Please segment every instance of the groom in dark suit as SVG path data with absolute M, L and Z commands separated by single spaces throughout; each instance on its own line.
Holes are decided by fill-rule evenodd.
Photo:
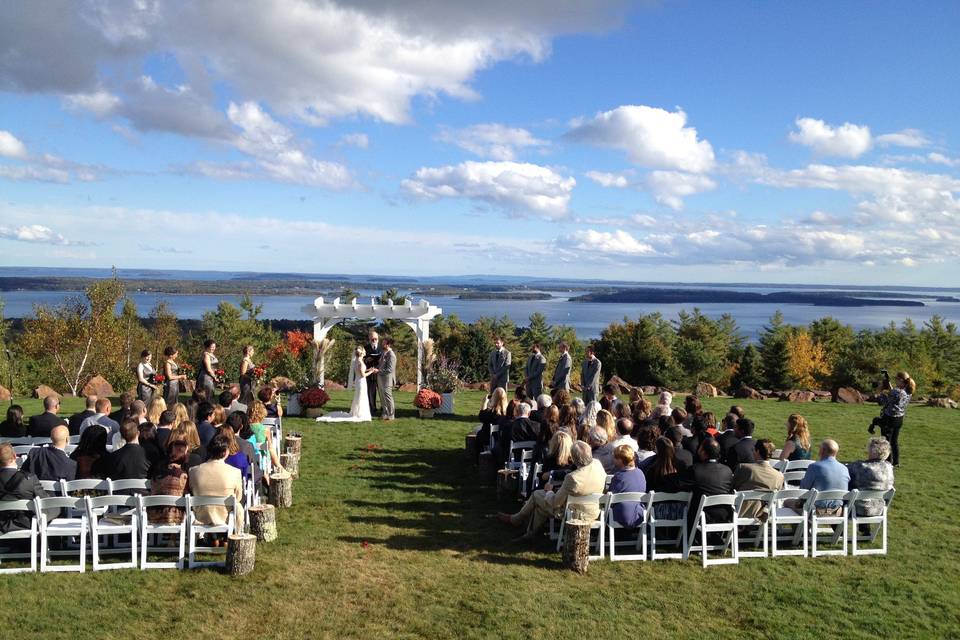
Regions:
M 367 369 L 370 369 L 379 366 L 382 350 L 377 332 L 371 329 L 368 335 L 368 342 L 365 346 L 365 352 L 364 363 Z M 371 416 L 377 415 L 377 402 L 378 390 L 376 384 L 367 384 L 367 390 Z

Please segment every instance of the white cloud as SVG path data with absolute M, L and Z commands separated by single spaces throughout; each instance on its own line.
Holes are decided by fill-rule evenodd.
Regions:
M 63 245 L 70 244 L 61 234 L 57 233 L 48 227 L 38 224 L 31 224 L 14 227 L 0 225 L 0 238 L 4 239 L 24 242 Z
M 683 208 L 683 198 L 692 195 L 716 188 L 716 183 L 707 176 L 675 171 L 652 171 L 644 180 L 645 187 L 654 195 L 657 202 L 678 211 Z
M 27 154 L 27 150 L 24 144 L 18 138 L 8 131 L 0 130 L 0 157 L 17 158 L 25 158 Z
M 869 127 L 847 123 L 834 127 L 821 120 L 812 118 L 798 118 L 795 122 L 798 130 L 790 133 L 789 137 L 791 141 L 810 147 L 818 154 L 851 158 L 856 158 L 869 150 L 872 144 L 871 133 Z
M 545 141 L 538 139 L 525 129 L 508 126 L 496 123 L 486 123 L 473 125 L 460 129 L 442 128 L 438 136 L 439 140 L 455 145 L 482 158 L 489 158 L 494 160 L 509 161 L 514 160 L 518 151 L 530 147 L 542 147 L 548 145 Z
M 688 116 L 681 110 L 671 112 L 663 109 L 641 105 L 624 105 L 610 111 L 597 113 L 593 118 L 580 118 L 571 123 L 572 128 L 566 135 L 570 139 L 595 145 L 625 151 L 632 163 L 649 168 L 670 169 L 699 173 L 710 171 L 714 167 L 715 159 L 712 147 L 707 140 L 698 140 L 696 128 L 686 126 Z
M 332 189 L 343 189 L 353 185 L 353 180 L 347 168 L 338 163 L 319 160 L 310 156 L 297 144 L 291 131 L 275 120 L 258 105 L 250 102 L 241 104 L 230 102 L 227 112 L 228 118 L 240 131 L 233 141 L 238 150 L 254 157 L 262 170 L 271 178 L 280 181 Z
M 626 173 L 618 173 L 604 172 L 591 170 L 586 172 L 585 176 L 595 183 L 608 188 L 626 188 L 631 185 Z
M 508 214 L 517 216 L 530 214 L 549 220 L 566 219 L 571 194 L 576 182 L 573 177 L 565 177 L 547 167 L 527 163 L 505 162 L 482 162 L 468 161 L 458 165 L 419 169 L 412 178 L 403 181 L 402 186 L 405 191 L 413 196 L 426 199 L 449 198 L 464 198 L 484 202 L 505 210 Z
M 121 104 L 121 99 L 117 96 L 105 90 L 99 90 L 94 92 L 70 94 L 64 97 L 64 103 L 69 109 L 87 111 L 99 118 L 104 118 L 114 113 Z
M 650 245 L 640 241 L 624 230 L 616 230 L 612 232 L 603 232 L 591 229 L 577 231 L 560 237 L 557 242 L 559 246 L 569 250 L 574 250 L 588 254 L 592 254 L 594 258 L 611 255 L 618 256 L 650 256 L 656 253 L 655 249 Z
M 876 141 L 880 146 L 895 146 L 913 148 L 918 148 L 926 146 L 931 143 L 921 131 L 916 129 L 905 129 L 898 132 L 885 134 L 877 136 Z
M 954 167 L 960 166 L 960 159 L 952 158 L 940 153 L 934 152 L 927 153 L 926 159 L 931 163 Z
M 346 134 L 341 137 L 339 143 L 343 146 L 352 146 L 361 149 L 367 149 L 369 146 L 369 137 L 363 133 L 349 133 L 351 134 Z

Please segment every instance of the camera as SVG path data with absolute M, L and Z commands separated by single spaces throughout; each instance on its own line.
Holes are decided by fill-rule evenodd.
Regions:
M 880 372 L 884 377 L 885 378 L 889 378 L 889 375 L 888 370 L 884 369 L 881 369 Z

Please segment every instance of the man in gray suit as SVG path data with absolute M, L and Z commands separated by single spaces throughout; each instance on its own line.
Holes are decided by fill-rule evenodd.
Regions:
M 509 372 L 512 360 L 511 354 L 504 346 L 504 342 L 501 336 L 497 336 L 494 340 L 495 348 L 490 354 L 488 363 L 488 367 L 490 375 L 490 381 L 489 392 L 492 394 L 497 387 L 502 387 L 506 392 L 509 378 Z
M 379 362 L 379 366 L 375 369 L 377 377 L 377 384 L 382 410 L 382 420 L 391 421 L 395 419 L 395 411 L 393 395 L 393 387 L 395 386 L 397 357 L 392 348 L 393 340 L 388 337 L 381 339 L 382 351 Z
M 586 352 L 586 357 L 583 363 L 581 374 L 582 396 L 584 403 L 588 404 L 598 399 L 600 390 L 601 368 L 601 361 L 596 357 L 592 347 L 587 347 Z
M 543 375 L 546 365 L 546 359 L 541 352 L 540 344 L 534 344 L 531 349 L 531 354 L 528 359 L 524 371 L 524 385 L 528 398 L 535 399 L 543 393 Z
M 560 355 L 552 378 L 551 389 L 555 392 L 561 389 L 569 391 L 570 387 L 570 375 L 572 368 L 572 358 L 569 352 L 569 346 L 565 343 L 560 343 L 559 347 Z

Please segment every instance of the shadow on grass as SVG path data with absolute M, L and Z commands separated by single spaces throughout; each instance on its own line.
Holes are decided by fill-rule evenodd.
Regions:
M 461 553 L 465 559 L 500 564 L 515 564 L 545 568 L 561 568 L 560 560 L 546 537 L 532 546 L 510 543 L 522 531 L 502 524 L 494 518 L 497 511 L 517 511 L 521 505 L 518 501 L 497 501 L 493 487 L 480 485 L 475 467 L 466 459 L 462 450 L 425 448 L 400 450 L 362 448 L 344 455 L 343 459 L 358 462 L 351 469 L 376 492 L 372 498 L 345 500 L 352 513 L 347 519 L 354 527 L 370 527 L 370 535 L 341 535 L 337 540 L 351 544 L 374 544 L 401 551 L 451 551 Z

